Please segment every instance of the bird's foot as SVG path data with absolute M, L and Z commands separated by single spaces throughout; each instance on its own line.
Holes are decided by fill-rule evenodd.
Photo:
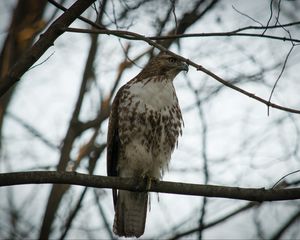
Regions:
M 145 175 L 144 177 L 143 175 L 143 178 L 146 183 L 146 190 L 147 192 L 151 189 L 153 181 L 155 183 L 159 181 L 159 179 L 157 178 Z

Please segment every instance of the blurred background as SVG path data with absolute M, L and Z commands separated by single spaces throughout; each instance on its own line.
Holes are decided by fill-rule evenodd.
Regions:
M 145 42 L 122 39 L 115 36 L 65 32 L 45 53 L 11 90 L 0 101 L 0 172 L 43 170 L 73 171 L 97 175 L 106 175 L 106 147 L 107 120 L 111 102 L 117 90 L 125 83 L 135 76 L 158 51 L 153 49 Z M 160 36 L 193 33 L 223 33 L 218 36 L 171 39 L 158 41 L 165 47 L 201 65 L 230 82 L 267 100 L 273 91 L 271 102 L 300 110 L 299 83 L 300 52 L 298 46 L 300 39 L 300 1 L 274 0 L 270 1 L 166 0 L 98 0 L 82 15 L 106 28 L 132 31 L 147 36 Z M 271 187 L 285 175 L 294 172 L 279 183 L 279 187 L 300 186 L 299 162 L 300 124 L 299 115 L 273 109 L 268 110 L 266 106 L 221 84 L 205 74 L 190 67 L 188 74 L 181 73 L 174 81 L 185 124 L 179 144 L 172 157 L 169 171 L 165 175 L 164 180 L 191 183 L 246 187 Z M 300 201 L 290 201 L 259 203 L 234 200 L 151 193 L 151 209 L 148 214 L 145 233 L 143 239 L 299 239 Z M 116 239 L 111 230 L 114 212 L 110 190 L 63 185 L 24 185 L 0 188 L 0 239 L 93 239 Z M 0 2 L 0 76 L 3 77 L 20 57 L 63 12 L 45 0 L 13 0 Z M 249 29 L 246 33 L 257 34 L 250 36 L 227 36 L 227 32 L 250 26 L 268 26 L 278 26 L 268 29 Z M 90 25 L 77 19 L 70 27 L 92 29 Z M 59 4 L 67 8 L 75 2 L 60 0 Z M 263 37 L 277 35 L 278 39 Z M 287 23 L 295 23 L 290 26 L 282 27 Z M 297 41 L 285 40 L 292 38 Z

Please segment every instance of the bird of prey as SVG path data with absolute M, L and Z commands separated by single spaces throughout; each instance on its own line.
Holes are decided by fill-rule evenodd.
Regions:
M 174 87 L 173 81 L 177 74 L 182 71 L 188 71 L 188 65 L 176 58 L 164 52 L 153 58 L 139 74 L 126 84 L 120 88 L 112 104 L 112 108 L 109 119 L 108 135 L 107 140 L 107 170 L 108 176 L 115 176 L 131 178 L 145 178 L 159 180 L 168 166 L 173 151 L 177 143 L 178 136 L 182 134 L 183 119 Z M 132 237 L 139 237 L 144 233 L 147 210 L 148 196 L 148 192 L 134 192 L 122 190 L 118 191 L 114 189 L 113 194 L 115 213 L 113 228 L 114 233 L 119 236 Z

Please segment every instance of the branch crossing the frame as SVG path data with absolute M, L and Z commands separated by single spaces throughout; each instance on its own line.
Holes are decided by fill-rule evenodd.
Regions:
M 30 172 L 0 173 L 0 187 L 27 184 L 68 184 L 75 185 L 98 188 L 109 188 L 127 190 L 141 192 L 146 191 L 147 187 L 147 181 L 139 179 L 112 177 L 91 175 L 74 172 L 41 171 L 34 171 Z M 262 202 L 267 201 L 272 201 L 293 200 L 300 199 L 300 188 L 273 189 L 257 188 L 246 188 L 222 186 L 197 184 L 192 184 L 175 182 L 159 181 L 153 181 L 149 190 L 151 192 L 158 192 L 165 193 L 189 195 L 211 197 L 233 199 Z
M 270 107 L 288 112 L 298 114 L 300 114 L 300 110 L 292 108 L 285 107 L 274 103 L 255 95 L 255 94 L 247 91 L 235 85 L 234 85 L 215 74 L 201 65 L 200 65 L 169 50 L 158 43 L 154 41 L 150 38 L 139 34 L 134 32 L 118 30 L 106 30 L 108 29 L 103 30 L 102 26 L 99 26 L 99 30 L 90 30 L 73 28 L 69 28 L 61 29 L 64 31 L 82 33 L 87 33 L 102 34 L 113 35 L 122 38 L 130 40 L 139 40 L 147 42 L 150 45 L 175 57 L 185 62 L 189 65 L 194 67 L 197 71 L 201 71 L 205 73 L 224 85 L 243 94 L 260 102 L 264 104 L 269 108 Z M 171 36 L 173 37 L 177 35 Z
M 67 10 L 64 7 L 52 0 L 47 0 L 62 10 L 67 12 L 63 14 L 44 32 L 42 36 L 32 47 L 15 65 L 10 71 L 8 75 L 3 78 L 0 85 L 0 97 L 2 97 L 20 78 L 40 57 L 48 48 L 52 46 L 54 41 L 65 31 L 71 32 L 75 32 L 113 35 L 122 38 L 132 40 L 141 40 L 160 50 L 168 53 L 192 66 L 198 70 L 203 72 L 210 76 L 219 82 L 230 88 L 258 101 L 264 104 L 269 108 L 270 107 L 292 113 L 300 114 L 300 110 L 286 107 L 276 104 L 257 96 L 256 95 L 230 83 L 202 66 L 169 50 L 153 40 L 166 38 L 170 37 L 175 38 L 198 36 L 201 34 L 177 35 L 162 37 L 147 37 L 140 34 L 128 31 L 114 30 L 109 30 L 102 26 L 92 22 L 84 17 L 78 16 L 89 6 L 96 0 L 79 0 Z M 257 34 L 245 33 L 240 32 L 251 29 L 262 29 L 263 27 L 248 26 L 250 27 L 241 28 L 227 33 L 216 33 L 208 34 L 205 36 L 237 36 L 235 35 L 257 37 L 259 36 Z M 98 30 L 90 30 L 67 28 L 76 17 L 76 13 L 79 19 L 86 22 Z M 258 37 L 266 37 L 284 41 L 300 42 L 300 40 L 296 39 L 283 38 L 274 36 L 262 35 Z M 300 22 L 293 22 L 295 23 L 281 24 L 281 27 L 286 27 L 300 24 Z M 280 26 L 268 26 L 268 28 L 277 28 Z

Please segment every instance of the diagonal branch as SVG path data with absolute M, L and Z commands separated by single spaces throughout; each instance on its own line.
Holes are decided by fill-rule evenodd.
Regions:
M 205 73 L 226 86 L 235 90 L 266 105 L 268 108 L 270 107 L 289 112 L 293 113 L 300 114 L 300 110 L 284 107 L 259 97 L 254 94 L 247 91 L 232 84 L 218 76 L 202 66 L 193 62 L 192 61 L 174 53 L 168 50 L 168 49 L 153 40 L 159 40 L 171 38 L 177 38 L 181 35 L 170 36 L 156 37 L 147 37 L 133 32 L 127 31 L 112 30 L 104 29 L 103 26 L 93 23 L 90 20 L 83 18 L 80 19 L 90 24 L 100 30 L 89 30 L 86 32 L 93 33 L 113 35 L 118 37 L 127 39 L 132 40 L 141 40 L 146 42 L 150 45 L 162 51 L 168 52 L 171 55 L 180 59 L 188 64 Z M 285 24 L 270 26 L 250 26 L 242 28 L 237 29 L 233 31 L 229 32 L 201 34 L 182 34 L 181 37 L 204 36 L 241 36 L 258 37 L 256 34 L 250 33 L 241 33 L 242 31 L 254 29 L 263 29 L 267 28 L 273 29 L 277 28 L 288 27 L 300 24 L 300 21 Z M 300 42 L 300 40 L 296 39 L 285 38 L 274 36 L 268 36 L 259 34 L 259 37 L 265 37 L 269 38 L 278 39 L 285 41 L 287 40 L 296 42 Z M 83 32 L 82 29 L 70 29 L 63 29 L 63 31 L 79 32 Z M 66 9 L 60 8 L 64 11 Z M 0 88 L 1 91 L 1 85 Z
M 68 166 L 70 158 L 70 153 L 72 149 L 75 139 L 81 134 L 79 116 L 86 91 L 86 87 L 88 83 L 93 77 L 93 73 L 92 68 L 97 49 L 98 44 L 97 43 L 98 36 L 93 35 L 92 38 L 90 49 L 87 59 L 82 79 L 81 84 L 78 95 L 72 115 L 69 126 L 62 144 L 60 158 L 57 167 L 57 171 L 65 171 Z M 49 196 L 48 201 L 46 205 L 45 212 L 40 230 L 40 239 L 48 239 L 51 231 L 51 227 L 55 219 L 55 215 L 62 199 L 65 193 L 69 189 L 69 185 L 54 185 L 51 190 Z M 67 10 L 62 16 L 68 12 L 71 10 Z M 79 16 L 78 12 L 75 18 Z M 80 0 L 76 3 L 78 3 L 82 0 Z M 94 1 L 90 1 L 91 4 Z M 58 18 L 57 22 L 61 18 Z M 76 4 L 75 3 L 70 9 Z M 49 29 L 53 26 L 52 24 Z M 65 24 L 64 22 L 61 24 Z
M 250 30 L 258 30 L 265 29 L 265 26 L 260 27 L 254 26 L 249 26 L 247 27 L 241 28 L 226 32 L 208 32 L 196 33 L 176 34 L 172 34 L 161 36 L 143 36 L 150 40 L 166 40 L 186 38 L 212 37 L 228 37 L 243 36 L 248 37 L 265 38 L 283 41 L 288 41 L 296 43 L 300 43 L 300 39 L 296 38 L 287 37 L 283 36 L 284 37 L 273 35 L 261 35 L 261 33 L 247 32 L 243 31 Z M 99 26 L 96 28 L 99 30 L 94 30 L 74 28 L 67 28 L 62 30 L 64 31 L 82 33 L 105 34 L 118 36 L 118 37 L 130 40 L 142 40 L 138 36 L 134 36 L 129 33 L 133 33 L 125 30 L 114 30 L 104 29 Z M 290 27 L 296 25 L 300 25 L 300 22 L 293 22 L 289 23 L 280 25 L 280 28 L 286 27 Z M 271 29 L 279 28 L 279 26 L 273 26 L 267 27 Z M 164 43 L 160 45 L 165 46 Z
M 255 95 L 255 94 L 247 91 L 231 83 L 217 75 L 212 72 L 201 65 L 200 65 L 169 50 L 160 44 L 154 41 L 149 38 L 137 33 L 128 31 L 114 30 L 95 30 L 94 33 L 103 34 L 113 35 L 119 37 L 132 40 L 140 40 L 146 42 L 150 45 L 156 48 L 169 54 L 193 67 L 198 71 L 201 71 L 213 78 L 217 81 L 228 87 L 262 103 L 266 105 L 266 106 L 292 113 L 300 114 L 300 110 L 286 107 L 273 103 L 265 99 Z M 81 32 L 85 31 L 89 33 L 93 33 L 90 30 L 81 30 L 77 31 L 77 29 L 69 28 L 68 29 L 64 29 L 64 31 L 76 32 Z
M 257 206 L 260 204 L 256 202 L 249 202 L 249 203 L 243 206 L 238 209 L 231 212 L 213 221 L 203 225 L 201 229 L 202 231 L 208 228 L 210 228 L 220 223 L 224 222 L 232 217 L 237 215 L 247 210 L 253 208 L 251 207 Z M 199 227 L 196 227 L 183 232 L 177 234 L 170 238 L 170 240 L 173 240 L 180 239 L 194 233 L 199 231 Z
M 81 209 L 83 200 L 87 192 L 88 188 L 86 187 L 81 194 L 78 201 L 77 202 L 75 206 L 71 211 L 69 214 L 65 224 L 63 227 L 64 229 L 60 237 L 58 238 L 61 240 L 65 239 L 66 236 L 68 232 L 71 227 L 72 223 L 76 216 L 79 210 Z
M 300 211 L 298 211 L 296 212 L 292 215 L 290 217 L 283 226 L 280 226 L 282 227 L 278 229 L 278 231 L 269 239 L 274 240 L 283 239 L 282 236 L 288 229 L 292 225 L 298 220 L 299 220 L 300 216 Z
M 52 46 L 54 42 L 60 35 L 64 33 L 61 29 L 67 27 L 79 16 L 96 0 L 78 0 L 64 13 L 42 34 L 37 42 L 26 52 L 10 70 L 8 74 L 4 76 L 4 80 L 0 82 L 0 97 L 11 88 L 15 83 L 19 81 L 22 75 L 43 55 L 46 50 Z
M 100 200 L 100 194 L 95 190 L 94 189 L 95 202 L 99 210 L 99 211 L 104 223 L 105 229 L 111 240 L 116 240 L 116 239 L 113 234 L 112 230 L 106 215 L 103 207 Z
M 89 175 L 73 172 L 40 171 L 33 171 L 31 172 L 22 172 L 4 173 L 0 174 L 0 186 L 9 186 L 27 184 L 67 184 L 98 188 L 110 188 L 140 192 L 146 191 L 147 187 L 147 182 L 140 179 L 125 178 Z M 269 201 L 295 200 L 300 198 L 300 188 L 276 189 L 254 188 L 246 188 L 212 185 L 192 184 L 176 182 L 158 181 L 153 181 L 149 190 L 151 192 L 156 192 L 176 194 L 223 198 L 262 202 Z
M 15 121 L 19 124 L 35 137 L 36 137 L 40 140 L 47 146 L 53 150 L 57 150 L 60 148 L 48 139 L 39 131 L 31 125 L 23 120 L 23 119 L 12 113 L 7 111 L 6 114 L 9 117 Z

